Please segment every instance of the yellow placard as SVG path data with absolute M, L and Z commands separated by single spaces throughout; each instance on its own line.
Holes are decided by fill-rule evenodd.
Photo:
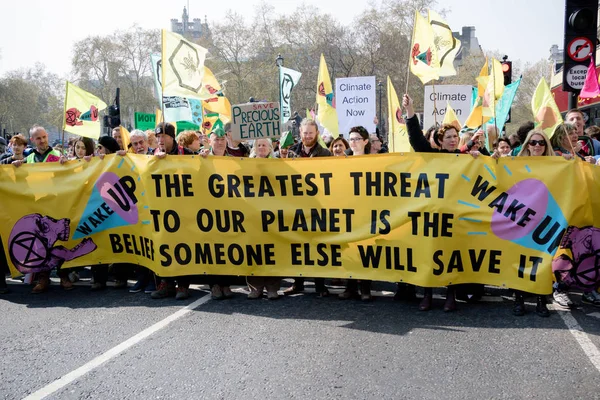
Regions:
M 102 160 L 49 163 L 0 167 L 0 233 L 13 275 L 53 268 L 116 262 L 138 263 L 163 276 L 206 274 L 329 277 L 365 279 L 411 283 L 422 286 L 441 286 L 464 283 L 483 283 L 543 294 L 551 292 L 553 256 L 563 253 L 572 260 L 573 269 L 580 265 L 600 267 L 587 254 L 599 251 L 598 243 L 588 245 L 589 252 L 572 249 L 578 237 L 560 241 L 583 227 L 600 232 L 599 199 L 590 193 L 600 193 L 600 168 L 591 165 L 558 157 L 499 159 L 479 157 L 414 153 L 309 159 L 242 159 L 225 157 L 169 156 L 164 159 L 141 155 L 107 156 Z

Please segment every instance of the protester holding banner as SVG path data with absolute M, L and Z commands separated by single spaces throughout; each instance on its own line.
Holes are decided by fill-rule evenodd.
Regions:
M 429 141 L 425 137 L 420 127 L 418 119 L 414 111 L 413 102 L 407 93 L 403 95 L 402 105 L 407 111 L 407 117 L 406 122 L 410 144 L 416 152 L 421 152 L 460 153 L 458 146 L 458 134 L 455 127 L 449 124 L 442 125 L 436 134 L 440 149 L 433 148 Z M 448 312 L 456 310 L 455 288 L 448 285 L 446 300 L 444 306 L 444 311 Z M 433 294 L 432 288 L 424 288 L 424 297 L 418 308 L 423 311 L 429 311 L 431 307 Z
M 280 289 L 281 283 L 281 277 L 259 276 L 247 276 L 246 279 L 250 292 L 247 298 L 251 300 L 262 298 L 263 292 L 266 288 L 267 294 L 267 298 L 270 300 L 275 300 L 279 298 L 278 290 Z M 273 147 L 270 139 L 256 139 L 251 153 L 249 158 L 273 158 Z
M 173 124 L 166 122 L 162 122 L 157 125 L 155 130 L 158 146 L 154 154 L 159 159 L 163 159 L 170 155 L 193 155 L 193 152 L 181 146 L 178 146 L 175 140 L 176 130 Z M 175 296 L 176 300 L 184 300 L 189 298 L 189 292 L 190 276 L 179 276 L 176 278 L 177 284 L 175 288 L 175 280 L 171 278 L 166 278 L 162 279 L 156 291 L 151 293 L 152 299 L 160 299 Z
M 85 137 L 80 137 L 75 140 L 73 146 L 73 153 L 74 159 L 82 159 L 85 157 L 94 156 L 95 145 L 93 139 Z
M 346 156 L 345 151 L 349 149 L 350 147 L 349 143 L 341 136 L 336 137 L 331 143 L 329 147 L 329 149 L 333 156 Z
M 331 156 L 331 152 L 320 145 L 318 141 L 319 137 L 319 132 L 317 123 L 311 119 L 305 118 L 300 124 L 300 136 L 301 142 L 291 147 L 289 151 L 298 156 L 303 158 L 310 157 L 318 157 Z M 292 286 L 284 291 L 284 295 L 291 295 L 296 293 L 300 293 L 304 291 L 304 277 L 300 278 L 296 278 Z M 315 278 L 315 289 L 318 297 L 327 297 L 330 293 L 325 286 L 325 278 Z
M 148 136 L 146 132 L 138 129 L 134 129 L 130 134 L 130 140 L 132 149 L 135 154 L 150 155 L 154 154 L 154 149 L 150 148 L 149 145 Z
M 363 126 L 358 126 L 350 129 L 349 135 L 350 147 L 345 153 L 349 156 L 358 156 L 367 154 L 371 154 L 370 149 L 369 133 Z M 358 295 L 358 281 L 355 279 L 347 279 L 345 290 L 339 296 L 340 299 L 344 300 L 359 296 Z M 368 301 L 372 300 L 371 291 L 371 280 L 360 280 L 360 297 L 362 301 Z
M 512 156 L 517 156 L 523 147 L 522 146 L 526 139 L 530 131 L 535 128 L 534 122 L 528 121 L 519 127 L 516 133 L 518 140 L 512 141 L 512 147 L 513 149 L 511 153 Z
M 111 133 L 112 137 L 112 138 L 116 140 L 121 150 L 128 150 L 123 148 L 123 143 L 122 139 L 121 128 L 119 127 L 114 127 Z
M 197 135 L 195 131 L 187 130 L 180 133 L 177 137 L 177 142 L 179 146 L 187 149 L 196 154 L 198 153 L 201 147 L 200 140 Z
M 555 156 L 550 148 L 550 142 L 542 130 L 531 130 L 524 142 L 523 148 L 519 154 L 519 156 Z M 524 297 L 525 293 L 521 291 L 515 290 L 515 303 L 513 309 L 513 314 L 516 316 L 523 316 L 525 313 Z M 547 301 L 546 296 L 542 295 L 537 295 L 536 313 L 543 317 L 549 317 L 549 312 L 546 305 Z
M 220 124 L 215 124 L 212 131 L 209 136 L 209 147 L 203 148 L 199 154 L 203 157 L 211 156 L 228 157 L 229 155 L 226 151 L 227 142 L 224 129 Z M 211 291 L 211 297 L 215 300 L 220 300 L 232 298 L 233 294 L 230 288 L 235 278 L 233 276 L 221 275 L 207 275 L 205 277 Z
M 10 164 L 14 161 L 19 160 L 24 160 L 24 151 L 26 147 L 28 142 L 26 138 L 21 134 L 16 134 L 11 138 L 9 142 L 12 149 L 12 153 L 5 157 L 1 159 L 1 164 Z
M 24 159 L 18 159 L 11 162 L 15 167 L 19 167 L 24 163 L 57 162 L 63 163 L 66 162 L 66 158 L 48 144 L 48 135 L 45 129 L 38 125 L 34 125 L 30 130 L 29 135 L 34 146 L 33 151 Z M 32 294 L 39 294 L 47 291 L 50 284 L 50 270 L 37 273 L 38 282 L 32 290 Z M 72 290 L 73 286 L 68 277 L 68 271 L 58 268 L 57 274 L 60 279 L 60 285 L 66 290 Z

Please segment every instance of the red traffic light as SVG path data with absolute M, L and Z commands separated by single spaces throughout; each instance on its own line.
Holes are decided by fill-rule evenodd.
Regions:
M 508 63 L 503 63 L 502 65 L 502 69 L 503 73 L 506 73 L 510 71 L 511 67 Z

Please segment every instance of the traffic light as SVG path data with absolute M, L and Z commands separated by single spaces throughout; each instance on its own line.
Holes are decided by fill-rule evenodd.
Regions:
M 598 40 L 597 36 L 598 20 L 598 0 L 566 0 L 565 13 L 565 18 L 563 84 L 563 90 L 567 91 L 576 92 L 580 91 L 583 86 L 591 58 L 596 56 L 596 47 Z
M 103 117 L 104 126 L 110 127 L 111 129 L 121 126 L 120 115 L 120 102 L 119 98 L 120 94 L 120 90 L 118 87 L 116 90 L 116 95 L 114 103 L 108 107 L 108 114 Z
M 504 85 L 506 86 L 512 83 L 512 62 L 510 61 L 505 61 L 503 62 L 502 63 L 502 70 L 504 78 Z

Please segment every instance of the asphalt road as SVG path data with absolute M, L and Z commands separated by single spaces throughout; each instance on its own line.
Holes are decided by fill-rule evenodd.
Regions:
M 31 295 L 29 286 L 10 281 L 11 294 L 0 296 L 1 334 L 0 398 L 20 399 L 42 390 L 50 390 L 49 399 L 234 399 L 305 399 L 549 399 L 600 398 L 600 373 L 556 310 L 549 319 L 538 317 L 533 311 L 533 298 L 529 299 L 528 314 L 523 317 L 513 317 L 507 292 L 496 292 L 478 304 L 459 303 L 459 311 L 447 314 L 442 311 L 442 300 L 436 300 L 435 309 L 429 312 L 418 312 L 417 304 L 392 301 L 392 285 L 376 284 L 379 294 L 373 302 L 341 301 L 334 297 L 320 299 L 310 293 L 272 301 L 247 301 L 242 287 L 237 287 L 234 299 L 224 301 L 210 300 L 205 286 L 195 286 L 190 299 L 181 302 L 172 299 L 153 300 L 143 293 L 135 294 L 111 288 L 99 293 L 90 292 L 87 282 L 79 283 L 73 292 L 65 292 L 56 284 L 44 295 Z M 600 348 L 600 308 L 585 306 L 566 314 L 573 318 L 584 333 L 577 333 L 589 352 Z M 126 347 L 122 352 L 110 350 L 120 345 Z M 197 306 L 187 312 L 181 310 L 192 304 Z

